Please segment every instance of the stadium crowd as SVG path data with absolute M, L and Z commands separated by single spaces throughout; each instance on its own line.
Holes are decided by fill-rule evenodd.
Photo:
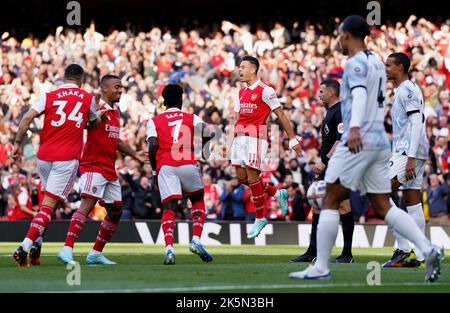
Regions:
M 36 211 L 40 196 L 39 176 L 36 166 L 36 153 L 39 143 L 39 122 L 33 126 L 24 145 L 24 158 L 20 164 L 14 163 L 10 156 L 13 140 L 22 116 L 40 95 L 61 85 L 64 67 L 70 63 L 79 63 L 87 73 L 83 88 L 90 92 L 99 92 L 99 77 L 111 73 L 121 77 L 124 90 L 119 105 L 121 120 L 121 138 L 133 148 L 146 151 L 146 121 L 162 110 L 158 100 L 165 85 L 169 83 L 180 83 L 185 89 L 184 109 L 196 113 L 208 123 L 225 131 L 220 141 L 225 148 L 225 134 L 232 122 L 234 105 L 238 102 L 238 92 L 241 85 L 236 70 L 240 57 L 249 53 L 259 58 L 261 64 L 260 73 L 262 80 L 273 86 L 298 134 L 302 137 L 303 157 L 297 158 L 287 147 L 289 142 L 285 138 L 272 135 L 271 144 L 280 143 L 280 151 L 271 150 L 271 156 L 266 162 L 264 179 L 289 190 L 291 213 L 284 219 L 275 199 L 266 199 L 267 217 L 273 220 L 308 220 L 309 206 L 304 195 L 313 178 L 312 167 L 319 160 L 320 128 L 326 109 L 317 101 L 317 92 L 320 82 L 327 78 L 339 79 L 342 75 L 345 58 L 340 51 L 337 38 L 338 17 L 326 24 L 296 23 L 287 26 L 275 21 L 269 28 L 257 27 L 255 31 L 249 25 L 236 25 L 228 21 L 200 29 L 181 29 L 175 33 L 167 29 L 153 28 L 149 32 L 113 31 L 106 35 L 97 32 L 93 23 L 84 33 L 58 27 L 55 34 L 50 34 L 43 40 L 28 37 L 20 41 L 6 32 L 0 39 L 0 155 L 1 177 L 0 219 L 14 219 L 14 210 L 22 204 Z M 399 22 L 373 27 L 367 46 L 384 60 L 393 52 L 405 52 L 412 58 L 411 78 L 423 89 L 427 130 L 430 141 L 430 157 L 427 163 L 424 184 L 424 204 L 432 223 L 448 223 L 449 203 L 447 199 L 449 177 L 450 57 L 450 23 L 435 24 L 423 18 L 412 16 L 404 23 Z M 254 215 L 249 188 L 238 183 L 233 169 L 226 159 L 213 159 L 202 163 L 208 219 L 231 220 L 253 219 Z M 140 166 L 134 159 L 119 157 L 116 164 L 122 186 L 124 205 L 124 219 L 161 218 L 161 206 L 159 198 L 151 189 L 151 165 Z M 362 222 L 374 219 L 366 199 L 355 192 L 351 197 L 355 220 Z M 76 184 L 67 201 L 57 212 L 57 218 L 69 218 L 79 204 L 80 198 Z M 386 129 L 391 132 L 390 108 L 393 95 L 392 86 L 388 86 L 388 105 L 386 109 Z M 179 218 L 189 218 L 189 203 L 184 200 Z M 100 220 L 104 212 L 99 207 L 90 217 Z

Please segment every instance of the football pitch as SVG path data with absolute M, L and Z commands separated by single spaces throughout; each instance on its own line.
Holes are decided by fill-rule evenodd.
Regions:
M 214 257 L 214 262 L 204 264 L 197 256 L 190 253 L 186 245 L 175 245 L 176 253 L 176 264 L 171 266 L 163 265 L 163 246 L 157 245 L 129 244 L 109 243 L 105 249 L 105 255 L 119 264 L 111 266 L 88 266 L 84 259 L 92 244 L 78 243 L 75 250 L 75 261 L 80 262 L 80 285 L 68 286 L 67 277 L 74 274 L 55 257 L 63 243 L 45 243 L 42 252 L 42 265 L 28 268 L 18 268 L 10 255 L 18 245 L 17 243 L 0 243 L 0 292 L 153 292 L 185 292 L 194 293 L 217 292 L 318 292 L 450 292 L 450 271 L 449 250 L 443 265 L 441 278 L 438 282 L 431 284 L 424 284 L 424 269 L 400 268 L 381 269 L 380 286 L 371 286 L 367 284 L 367 277 L 372 269 L 367 269 L 368 262 L 375 261 L 382 263 L 393 253 L 391 248 L 355 248 L 353 251 L 356 264 L 332 264 L 332 276 L 331 280 L 311 281 L 292 280 L 287 277 L 290 272 L 304 269 L 308 264 L 289 263 L 289 259 L 301 253 L 306 249 L 295 246 L 257 246 L 249 245 L 235 246 L 225 245 L 207 247 Z M 334 248 L 334 257 L 340 252 L 340 248 Z

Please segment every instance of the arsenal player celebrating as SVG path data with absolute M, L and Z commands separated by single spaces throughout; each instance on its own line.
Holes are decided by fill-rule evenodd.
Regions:
M 84 71 L 78 64 L 71 64 L 65 70 L 64 76 L 65 82 L 59 89 L 45 94 L 30 108 L 21 121 L 16 136 L 12 156 L 16 159 L 20 157 L 21 143 L 32 121 L 41 114 L 45 114 L 43 128 L 40 135 L 41 141 L 37 156 L 37 163 L 45 191 L 45 195 L 38 213 L 32 221 L 26 237 L 13 256 L 20 267 L 29 267 L 28 257 L 29 252 L 31 264 L 36 265 L 40 264 L 39 256 L 43 233 L 50 222 L 53 211 L 59 202 L 65 201 L 72 187 L 77 174 L 83 143 L 83 131 L 88 121 L 100 121 L 96 109 L 96 103 L 93 96 L 80 88 L 84 78 Z
M 201 118 L 196 115 L 187 113 L 181 111 L 183 90 L 179 85 L 169 84 L 164 89 L 162 93 L 164 103 L 167 108 L 166 112 L 151 119 L 147 125 L 147 139 L 149 143 L 149 155 L 151 164 L 154 171 L 154 189 L 159 188 L 163 205 L 162 227 L 164 234 L 166 247 L 164 259 L 164 264 L 168 265 L 175 264 L 175 254 L 173 246 L 174 221 L 178 204 L 178 200 L 182 198 L 182 192 L 186 193 L 192 203 L 193 234 L 190 251 L 196 254 L 205 262 L 209 262 L 213 259 L 200 242 L 205 217 L 204 188 L 200 171 L 194 156 L 194 134 L 202 134 L 202 144 L 205 158 L 208 158 L 209 150 L 209 142 L 212 137 Z
M 282 127 L 286 132 L 289 138 L 289 148 L 294 150 L 299 156 L 301 152 L 299 143 L 278 99 L 274 89 L 258 79 L 259 62 L 256 58 L 249 56 L 243 57 L 239 66 L 239 74 L 242 82 L 246 84 L 239 92 L 239 107 L 234 110 L 238 117 L 235 125 L 234 138 L 231 150 L 231 164 L 236 167 L 237 177 L 241 183 L 248 184 L 251 190 L 256 211 L 255 223 L 247 236 L 250 239 L 257 237 L 263 228 L 268 224 L 264 214 L 264 191 L 277 199 L 284 214 L 288 212 L 288 194 L 286 189 L 279 190 L 268 184 L 263 184 L 260 178 L 261 165 L 267 154 L 268 142 L 267 118 L 272 111 L 276 114 Z
M 119 112 L 115 104 L 121 99 L 122 85 L 119 77 L 112 75 L 105 75 L 100 81 L 102 98 L 100 102 L 100 109 L 105 111 L 101 123 L 95 127 L 89 127 L 87 141 L 84 147 L 83 154 L 80 165 L 80 172 L 81 176 L 79 182 L 82 200 L 79 209 L 73 214 L 67 235 L 65 245 L 57 256 L 65 264 L 73 261 L 73 247 L 82 229 L 87 216 L 100 199 L 107 210 L 107 215 L 100 226 L 100 230 L 93 248 L 86 258 L 87 264 L 96 264 L 109 265 L 117 263 L 108 260 L 102 253 L 104 246 L 112 237 L 117 228 L 122 212 L 122 205 L 121 188 L 115 168 L 115 162 L 118 151 L 134 158 L 143 163 L 145 160 L 143 152 L 136 152 L 118 138 L 120 129 Z

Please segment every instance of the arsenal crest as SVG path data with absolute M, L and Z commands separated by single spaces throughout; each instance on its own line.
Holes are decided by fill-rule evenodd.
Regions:
M 92 189 L 93 193 L 96 193 L 97 189 L 98 188 L 94 186 Z
M 251 96 L 251 100 L 254 101 L 257 99 L 257 94 L 252 94 Z

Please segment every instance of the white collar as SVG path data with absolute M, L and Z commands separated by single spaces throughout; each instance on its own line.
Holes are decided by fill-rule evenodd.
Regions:
M 63 84 L 59 87 L 62 88 L 78 88 L 80 87 L 75 84 L 71 83 L 65 83 L 67 84 Z
M 250 86 L 247 86 L 248 89 L 253 90 L 259 85 L 261 81 L 260 80 L 259 78 L 257 81 Z
M 175 107 L 173 107 L 168 109 L 167 108 L 166 112 L 173 111 L 181 111 L 181 110 Z
M 100 104 L 104 106 L 107 110 L 113 110 L 114 108 L 114 104 L 112 108 L 107 102 L 102 99 L 100 99 Z

